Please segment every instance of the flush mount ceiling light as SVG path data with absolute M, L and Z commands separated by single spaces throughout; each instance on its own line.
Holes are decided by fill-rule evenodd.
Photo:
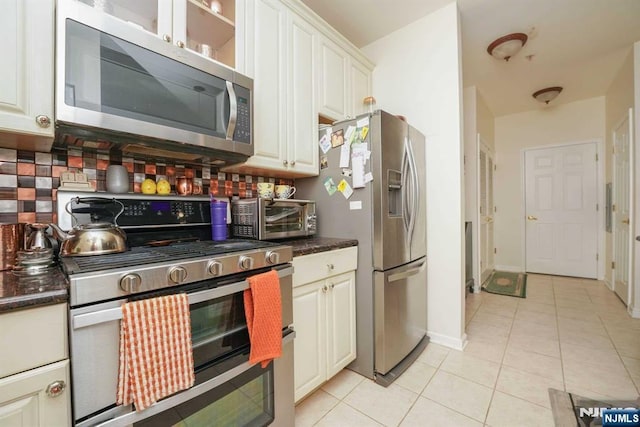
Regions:
M 536 91 L 531 95 L 538 101 L 547 104 L 558 96 L 562 92 L 563 88 L 561 87 L 549 87 Z
M 523 47 L 527 41 L 528 37 L 525 33 L 512 33 L 499 38 L 495 40 L 488 46 L 487 51 L 490 55 L 497 59 L 507 61 Z

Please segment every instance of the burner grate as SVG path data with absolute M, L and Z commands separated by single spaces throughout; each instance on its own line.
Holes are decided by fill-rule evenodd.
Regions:
M 276 243 L 252 240 L 228 240 L 223 242 L 209 241 L 175 243 L 168 246 L 154 247 L 135 247 L 123 253 L 82 257 L 68 257 L 62 259 L 63 268 L 67 274 L 75 274 L 109 270 L 120 268 L 166 262 L 210 256 L 262 248 L 278 245 Z

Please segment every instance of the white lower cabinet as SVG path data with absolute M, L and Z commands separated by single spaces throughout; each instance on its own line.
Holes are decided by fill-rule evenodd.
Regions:
M 40 307 L 13 311 L 0 315 L 0 325 L 2 349 L 0 353 L 0 426 L 22 427 L 51 426 L 71 426 L 70 375 L 67 340 L 67 304 L 57 304 Z
M 62 361 L 0 379 L 0 425 L 16 427 L 57 426 L 70 426 L 71 418 L 69 379 L 69 360 Z
M 356 358 L 355 309 L 355 270 L 357 262 L 357 248 L 353 247 L 339 250 L 293 258 L 294 272 L 293 304 L 294 326 L 296 333 L 294 358 L 295 362 L 295 398 L 297 402 L 335 375 Z M 323 270 L 327 276 L 319 280 L 314 280 Z M 313 281 L 304 281 L 310 277 Z

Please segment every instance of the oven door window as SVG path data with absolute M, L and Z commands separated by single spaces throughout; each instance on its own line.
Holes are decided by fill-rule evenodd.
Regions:
M 223 427 L 228 426 L 266 426 L 274 421 L 274 379 L 273 362 L 264 370 L 258 363 L 242 374 L 203 394 L 180 405 L 135 424 L 136 427 L 160 426 L 192 427 L 209 426 Z
M 227 355 L 249 345 L 249 338 L 244 309 L 243 293 L 241 292 L 190 306 L 193 351 L 196 370 L 203 365 L 216 361 L 220 357 Z
M 66 19 L 65 104 L 90 110 L 223 138 L 226 137 L 226 122 L 229 115 L 229 100 L 226 91 L 226 81 L 126 41 L 77 22 Z
M 304 207 L 300 206 L 282 204 L 284 205 L 274 205 L 265 207 L 264 227 L 268 233 L 291 232 L 303 230 Z

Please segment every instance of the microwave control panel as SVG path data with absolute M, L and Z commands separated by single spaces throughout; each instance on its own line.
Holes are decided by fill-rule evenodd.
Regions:
M 237 101 L 237 115 L 236 126 L 234 132 L 234 140 L 236 141 L 251 144 L 251 95 L 248 89 L 234 83 L 234 89 L 236 93 Z

